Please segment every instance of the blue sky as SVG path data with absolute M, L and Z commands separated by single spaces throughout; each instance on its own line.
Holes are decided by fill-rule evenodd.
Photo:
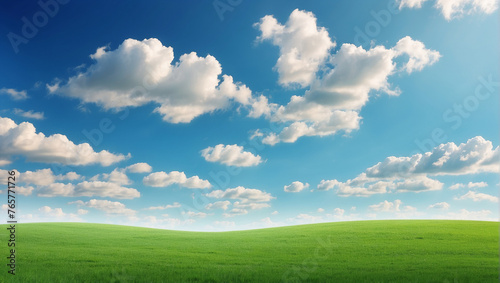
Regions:
M 6 184 L 8 170 L 18 170 L 17 214 L 19 222 L 74 221 L 121 224 L 171 229 L 207 231 L 245 229 L 319 222 L 399 218 L 496 220 L 498 216 L 499 126 L 498 1 L 443 0 L 349 1 L 213 1 L 197 2 L 151 1 L 147 2 L 43 1 L 38 4 L 1 3 L 0 27 L 0 171 Z

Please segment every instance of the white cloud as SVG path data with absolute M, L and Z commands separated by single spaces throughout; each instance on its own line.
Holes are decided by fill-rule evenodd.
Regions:
M 130 185 L 132 182 L 128 177 L 125 172 L 126 171 L 125 169 L 115 168 L 110 174 L 104 173 L 96 175 L 89 180 L 92 181 L 105 181 L 113 183 L 120 185 Z
M 46 197 L 55 197 L 59 196 L 72 197 L 77 197 L 81 196 L 92 197 L 96 196 L 123 199 L 131 199 L 140 197 L 140 193 L 136 189 L 123 187 L 120 185 L 115 183 L 98 181 L 84 181 L 75 185 L 70 183 L 66 184 L 60 183 L 54 183 L 40 187 L 37 191 L 37 196 Z
M 428 0 L 399 0 L 399 9 L 401 9 L 405 7 L 412 8 L 421 8 L 422 4 Z
M 250 105 L 253 101 L 250 90 L 244 85 L 234 81 L 231 76 L 223 75 L 221 83 L 222 66 L 213 56 L 200 57 L 194 52 L 181 55 L 177 62 L 173 62 L 174 58 L 173 48 L 165 46 L 156 38 L 151 38 L 140 41 L 133 39 L 127 39 L 114 50 L 110 50 L 106 47 L 101 47 L 91 57 L 95 62 L 81 73 L 68 79 L 66 83 L 59 86 L 49 86 L 53 92 L 66 96 L 78 98 L 86 103 L 96 103 L 106 109 L 118 109 L 129 106 L 136 107 L 152 102 L 159 105 L 154 111 L 164 116 L 163 120 L 172 123 L 188 123 L 200 115 L 229 107 L 232 101 L 245 105 Z
M 83 209 L 78 209 L 77 211 L 77 215 L 84 215 L 88 213 L 90 211 Z
M 205 207 L 205 209 L 209 210 L 220 209 L 227 210 L 230 204 L 232 203 L 229 201 L 215 201 L 217 202 L 207 204 Z
M 248 214 L 248 210 L 239 208 L 234 208 L 229 211 L 225 213 L 223 213 L 223 216 L 227 218 L 228 217 L 233 217 L 239 215 L 243 215 Z
M 76 204 L 79 206 L 83 206 L 96 209 L 104 212 L 110 215 L 135 215 L 136 211 L 133 210 L 126 207 L 123 203 L 106 200 L 101 200 L 93 199 L 86 202 L 80 200 L 68 203 L 71 204 Z
M 439 10 L 440 10 L 445 19 L 449 21 L 452 19 L 461 17 L 464 15 L 468 15 L 478 13 L 491 14 L 498 9 L 498 0 L 436 0 L 434 7 Z M 412 8 L 421 8 L 423 3 L 428 0 L 399 0 L 399 10 L 405 7 Z
M 317 211 L 318 213 L 322 213 L 326 210 L 322 208 L 318 208 Z
M 152 167 L 149 164 L 145 163 L 137 163 L 126 167 L 126 171 L 127 170 L 132 173 L 148 173 L 152 171 Z
M 450 20 L 454 18 L 458 18 L 469 14 L 478 13 L 491 14 L 498 9 L 498 0 L 437 0 L 435 6 L 436 8 L 440 9 L 445 19 Z
M 456 183 L 449 187 L 449 189 L 454 190 L 461 188 L 470 188 L 468 189 L 475 188 L 481 188 L 486 187 L 489 185 L 485 182 L 469 182 L 468 184 Z
M 476 202 L 479 201 L 484 201 L 482 200 L 498 203 L 499 200 L 498 197 L 490 195 L 483 193 L 479 193 L 472 191 L 470 191 L 468 192 L 462 196 L 454 199 L 461 200 L 463 200 L 470 199 Z
M 163 210 L 173 208 L 177 208 L 181 207 L 181 204 L 177 202 L 172 203 L 174 204 L 164 205 L 166 206 L 159 206 L 146 208 L 149 210 Z
M 235 226 L 235 222 L 231 221 L 215 221 L 212 223 L 216 226 L 225 227 L 233 227 Z
M 451 142 L 437 146 L 430 152 L 416 154 L 410 157 L 396 157 L 392 156 L 366 170 L 367 177 L 382 178 L 398 177 L 399 176 L 408 177 L 414 175 L 421 175 L 425 174 L 436 175 L 455 175 L 474 174 L 484 172 L 499 172 L 499 147 L 493 149 L 492 142 L 485 140 L 482 136 L 477 136 L 457 146 L 455 143 Z
M 399 72 L 405 71 L 409 73 L 422 70 L 426 66 L 434 64 L 440 57 L 439 52 L 425 48 L 424 44 L 407 36 L 398 41 L 394 47 L 375 46 L 367 50 L 348 43 L 343 44 L 336 53 L 329 55 L 329 48 L 324 49 L 325 58 L 329 56 L 328 65 L 323 58 L 320 64 L 321 72 L 317 68 L 309 69 L 299 62 L 292 61 L 295 68 L 285 68 L 286 72 L 308 73 L 309 80 L 295 81 L 289 79 L 284 81 L 280 72 L 280 82 L 285 83 L 296 82 L 311 86 L 303 96 L 294 95 L 288 104 L 280 106 L 273 104 L 266 108 L 263 100 L 258 109 L 266 109 L 267 116 L 274 122 L 285 123 L 285 128 L 279 133 L 269 133 L 261 139 L 264 144 L 274 145 L 280 142 L 294 143 L 298 138 L 305 136 L 327 136 L 342 132 L 347 134 L 359 128 L 362 119 L 359 115 L 360 109 L 367 103 L 372 92 L 396 96 L 402 92 L 397 88 L 392 88 L 388 81 L 389 77 Z M 289 30 L 284 26 L 280 25 L 272 16 L 265 16 L 258 25 L 262 33 L 260 39 L 270 38 L 274 40 L 282 40 L 278 37 L 286 30 L 288 36 L 301 38 L 305 34 L 298 28 Z M 287 45 L 289 50 L 299 50 L 302 43 L 291 41 Z M 296 10 L 292 15 L 299 13 L 314 17 L 312 14 Z M 395 60 L 402 56 L 409 59 Z M 282 53 L 280 60 L 287 57 Z M 323 36 L 330 40 L 326 32 Z M 295 51 L 291 51 L 292 57 Z
M 428 206 L 430 207 L 427 208 L 432 209 L 447 210 L 451 207 L 450 206 L 448 203 L 444 202 L 438 202 L 440 203 L 436 203 Z
M 18 173 L 18 179 L 20 183 L 37 185 L 40 186 L 46 186 L 61 180 L 68 180 L 72 181 L 77 180 L 83 177 L 75 172 L 69 172 L 64 175 L 55 175 L 50 168 L 45 169 L 41 169 L 34 171 L 27 171 L 22 173 Z
M 407 206 L 401 207 L 402 203 L 402 201 L 398 199 L 393 202 L 390 202 L 386 200 L 378 204 L 372 205 L 371 205 L 367 208 L 372 211 L 381 212 L 412 212 L 416 210 L 417 209 L 411 206 Z
M 182 187 L 194 189 L 203 189 L 210 188 L 211 184 L 206 180 L 201 179 L 197 176 L 187 178 L 184 172 L 174 171 L 168 173 L 161 171 L 159 172 L 154 172 L 143 178 L 143 183 L 148 186 L 155 187 L 166 187 L 175 184 L 177 184 Z
M 187 211 L 188 212 L 183 211 L 182 214 L 188 216 L 186 217 L 195 218 L 203 218 L 207 216 L 207 214 L 203 212 L 199 212 Z
M 44 112 L 35 112 L 32 110 L 25 111 L 21 109 L 15 108 L 13 110 L 15 114 L 23 117 L 28 118 L 39 120 L 41 120 L 45 119 L 44 114 Z
M 27 196 L 31 195 L 34 189 L 34 187 L 30 186 L 25 187 L 23 186 L 16 186 L 15 191 L 18 195 L 19 194 Z
M 255 155 L 250 152 L 244 151 L 244 148 L 235 144 L 233 145 L 227 145 L 219 144 L 214 147 L 210 147 L 206 148 L 201 151 L 201 155 L 205 158 L 206 161 L 213 162 L 218 162 L 229 166 L 246 167 L 255 166 L 261 163 L 263 161 L 259 155 Z
M 267 202 L 275 198 L 269 193 L 256 189 L 248 189 L 241 186 L 224 190 L 215 190 L 205 195 L 208 197 L 220 199 L 222 198 L 233 199 L 239 199 L 242 203 L 257 202 Z
M 274 211 L 270 214 L 272 215 L 276 215 L 280 213 L 278 211 Z
M 52 208 L 48 206 L 44 206 L 38 209 L 39 214 L 34 216 L 32 214 L 31 217 L 30 222 L 37 221 L 70 221 L 75 222 L 75 221 L 79 222 L 83 221 L 78 215 L 80 214 L 67 213 L 63 212 L 62 208 Z
M 1 88 L 0 90 L 0 94 L 2 94 L 9 95 L 12 99 L 17 100 L 23 100 L 28 98 L 27 93 L 25 90 L 18 91 L 14 89 L 8 88 Z
M 35 127 L 30 122 L 24 122 L 18 125 L 12 119 L 0 117 L 0 156 L 25 155 L 28 161 L 50 163 L 59 163 L 67 165 L 82 165 L 99 164 L 103 166 L 107 166 L 130 157 L 130 154 L 126 156 L 120 154 L 116 155 L 104 150 L 96 153 L 88 143 L 84 143 L 77 145 L 68 139 L 65 135 L 59 134 L 55 134 L 47 137 L 42 133 L 36 133 Z
M 279 80 L 280 84 L 287 86 L 291 84 L 297 84 L 304 87 L 311 83 L 320 67 L 329 56 L 329 50 L 335 46 L 335 43 L 331 41 L 327 30 L 323 27 L 318 27 L 316 23 L 316 18 L 313 13 L 295 9 L 290 15 L 288 21 L 282 26 L 273 16 L 269 15 L 262 18 L 255 26 L 260 30 L 261 34 L 257 40 L 270 40 L 275 45 L 280 47 L 280 55 L 275 67 L 279 74 Z
M 344 215 L 345 211 L 344 209 L 339 208 L 335 208 L 334 211 L 334 215 L 340 217 L 342 217 Z
M 255 210 L 259 209 L 266 208 L 270 207 L 270 204 L 266 203 L 261 203 L 263 202 L 257 203 L 253 203 L 255 202 L 249 203 L 242 202 L 244 203 L 237 201 L 233 203 L 233 207 L 236 208 L 246 209 L 251 210 Z
M 318 191 L 336 189 L 339 196 L 366 196 L 394 192 L 417 192 L 441 190 L 444 184 L 439 181 L 428 177 L 430 176 L 457 175 L 465 175 L 483 173 L 498 173 L 500 166 L 500 147 L 494 148 L 491 142 L 486 140 L 479 135 L 464 143 L 457 145 L 452 142 L 436 146 L 432 151 L 421 154 L 419 153 L 409 157 L 399 157 L 391 156 L 367 169 L 356 177 L 345 182 L 341 182 L 337 180 L 322 180 L 317 187 Z M 449 189 L 456 189 L 461 187 L 478 188 L 488 186 L 485 182 L 473 183 L 452 185 Z
M 284 191 L 287 192 L 299 192 L 309 187 L 309 185 L 308 183 L 304 184 L 302 182 L 296 181 L 294 182 L 293 182 L 289 185 L 285 185 L 284 187 Z
M 441 56 L 439 52 L 432 50 L 426 49 L 424 44 L 422 42 L 414 40 L 407 36 L 398 41 L 394 49 L 397 55 L 406 54 L 409 56 L 409 59 L 402 68 L 408 72 L 406 73 L 411 73 L 416 70 L 416 71 L 420 71 L 426 66 L 431 65 L 438 61 Z
M 447 219 L 468 220 L 481 220 L 494 221 L 498 221 L 498 219 L 491 217 L 492 213 L 490 210 L 470 211 L 466 209 L 462 209 L 458 212 L 450 212 L 445 215 L 436 215 L 436 218 L 441 219 Z
M 324 190 L 337 189 L 337 194 L 344 197 L 351 196 L 369 196 L 375 194 L 381 194 L 395 192 L 419 192 L 441 190 L 443 185 L 441 182 L 425 177 L 417 177 L 412 179 L 392 180 L 388 180 L 370 179 L 364 180 L 358 176 L 357 178 L 345 182 L 340 182 L 336 180 L 323 180 L 318 186 L 318 190 Z M 359 175 L 364 177 L 364 174 Z

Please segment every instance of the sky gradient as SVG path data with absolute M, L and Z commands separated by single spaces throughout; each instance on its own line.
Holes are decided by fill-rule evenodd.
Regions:
M 445 0 L 347 1 L 203 1 L 97 2 L 43 0 L 29 4 L 8 1 L 0 4 L 0 173 L 5 211 L 7 171 L 17 170 L 17 213 L 19 222 L 78 221 L 119 224 L 181 230 L 210 231 L 248 229 L 308 223 L 370 219 L 454 219 L 499 220 L 498 196 L 500 161 L 499 110 L 498 1 Z

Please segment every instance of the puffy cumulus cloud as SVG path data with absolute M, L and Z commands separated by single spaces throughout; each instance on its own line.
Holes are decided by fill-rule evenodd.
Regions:
M 451 207 L 450 206 L 448 203 L 444 202 L 438 202 L 440 203 L 436 203 L 428 206 L 430 207 L 427 208 L 432 209 L 447 210 Z
M 0 90 L 0 94 L 2 94 L 9 95 L 12 99 L 17 100 L 23 100 L 28 98 L 27 92 L 24 90 L 19 91 L 11 88 L 1 88 Z
M 455 190 L 461 188 L 467 188 L 471 189 L 487 187 L 489 185 L 485 182 L 469 182 L 468 184 L 458 183 L 454 184 L 448 188 L 451 190 Z
M 470 199 L 476 202 L 479 201 L 488 201 L 498 203 L 499 199 L 498 197 L 483 193 L 478 193 L 474 191 L 468 191 L 467 193 L 457 198 L 454 199 L 459 200 L 463 200 Z
M 494 149 L 491 141 L 486 141 L 481 135 L 468 140 L 466 143 L 462 143 L 458 145 L 452 142 L 439 145 L 430 152 L 416 154 L 410 157 L 396 157 L 392 156 L 366 170 L 367 177 L 379 178 L 404 177 L 408 177 L 414 175 L 422 175 L 426 174 L 433 175 L 455 175 L 474 174 L 484 172 L 499 172 L 500 159 L 499 148 L 498 146 Z
M 299 181 L 294 181 L 296 182 L 293 182 L 289 185 L 285 185 L 284 187 L 284 191 L 287 192 L 299 192 L 309 187 L 309 185 L 308 183 L 304 184 L 303 183 Z
M 491 14 L 498 9 L 498 0 L 436 0 L 434 5 L 436 9 L 440 10 L 445 19 L 449 21 L 455 18 L 459 18 L 464 15 L 477 14 L 475 13 Z M 399 0 L 399 8 L 401 9 L 405 7 L 412 8 L 421 8 L 422 4 L 428 0 Z
M 326 210 L 322 208 L 318 208 L 317 211 L 318 213 L 322 213 Z
M 86 103 L 96 103 L 106 109 L 119 109 L 125 107 L 136 107 L 150 103 L 159 105 L 154 111 L 162 115 L 164 121 L 171 123 L 188 123 L 195 118 L 203 114 L 226 108 L 234 101 L 243 105 L 249 105 L 254 103 L 250 89 L 238 82 L 234 82 L 232 76 L 222 75 L 222 82 L 219 78 L 222 73 L 222 67 L 214 56 L 199 57 L 195 52 L 181 55 L 177 62 L 173 62 L 174 58 L 173 48 L 165 46 L 156 38 L 151 38 L 140 41 L 133 39 L 127 39 L 114 50 L 110 50 L 106 47 L 99 48 L 91 57 L 95 62 L 81 73 L 68 79 L 65 84 L 49 86 L 52 92 L 71 97 L 77 98 Z
M 280 49 L 280 55 L 275 67 L 279 74 L 279 83 L 286 86 L 293 84 L 297 84 L 304 87 L 311 83 L 320 67 L 329 56 L 329 50 L 335 46 L 335 43 L 331 41 L 328 31 L 323 27 L 318 27 L 316 18 L 314 14 L 310 12 L 295 9 L 290 15 L 288 21 L 283 25 L 279 23 L 272 15 L 267 15 L 254 25 L 260 30 L 261 34 L 258 38 L 259 41 L 269 40 Z
M 143 163 L 138 163 L 131 165 L 127 167 L 126 168 L 127 171 L 133 173 L 148 173 L 152 171 L 152 167 L 149 164 L 145 163 L 141 162 Z
M 128 177 L 125 172 L 126 171 L 125 169 L 115 168 L 112 172 L 108 174 L 106 173 L 99 174 L 91 178 L 90 181 L 106 181 L 112 183 L 114 183 L 120 185 L 130 185 L 132 182 Z
M 219 144 L 214 147 L 210 147 L 206 148 L 201 151 L 201 155 L 205 158 L 206 161 L 212 162 L 216 162 L 224 164 L 229 166 L 246 167 L 255 166 L 261 163 L 263 161 L 259 155 L 255 155 L 250 152 L 244 151 L 243 146 L 233 145 L 227 145 Z
M 239 199 L 242 203 L 261 202 L 268 202 L 275 198 L 269 193 L 256 189 L 250 189 L 240 186 L 224 190 L 215 190 L 209 193 L 205 194 L 205 196 L 213 198 L 221 199 L 225 198 L 228 199 Z
M 378 204 L 370 205 L 368 208 L 369 210 L 377 212 L 411 212 L 416 211 L 416 208 L 415 208 L 411 206 L 402 206 L 402 201 L 398 199 L 396 201 L 390 202 L 386 200 Z
M 402 92 L 396 87 L 392 87 L 388 81 L 390 76 L 403 71 L 410 73 L 421 70 L 425 67 L 433 64 L 438 61 L 441 55 L 438 51 L 426 48 L 424 44 L 408 36 L 399 40 L 394 47 L 389 48 L 379 45 L 366 50 L 362 47 L 347 43 L 342 45 L 338 51 L 330 56 L 328 64 L 324 63 L 321 67 L 323 71 L 318 73 L 310 82 L 310 87 L 303 96 L 292 96 L 289 102 L 285 105 L 270 104 L 267 108 L 263 105 L 259 105 L 259 109 L 264 109 L 268 112 L 254 112 L 270 117 L 271 121 L 285 124 L 287 126 L 279 133 L 270 133 L 261 138 L 263 143 L 271 145 L 281 142 L 294 142 L 299 138 L 305 136 L 327 136 L 342 132 L 347 134 L 359 128 L 362 119 L 359 115 L 361 108 L 369 101 L 370 93 L 384 94 L 397 96 Z M 274 18 L 267 16 L 261 22 L 262 38 L 270 37 L 281 32 Z M 300 34 L 300 30 L 296 29 L 289 32 Z
M 164 206 L 160 206 L 152 207 L 147 208 L 147 210 L 163 210 L 173 208 L 180 208 L 181 206 L 181 204 L 177 202 L 172 203 L 174 204 L 169 204 Z
M 187 178 L 184 172 L 174 171 L 168 173 L 161 171 L 159 172 L 154 172 L 143 178 L 143 183 L 148 186 L 155 187 L 166 187 L 175 184 L 177 184 L 182 187 L 194 189 L 203 189 L 210 188 L 211 184 L 206 180 L 201 179 L 197 176 Z
M 21 109 L 15 108 L 14 109 L 14 114 L 21 116 L 25 118 L 32 119 L 41 120 L 45 119 L 44 114 L 44 112 L 35 112 L 32 110 L 25 111 Z
M 374 194 L 379 194 L 395 192 L 417 192 L 441 190 L 444 184 L 439 181 L 428 177 L 431 176 L 454 175 L 463 175 L 487 172 L 495 173 L 499 171 L 500 160 L 499 147 L 493 148 L 492 143 L 479 136 L 470 139 L 465 143 L 458 145 L 452 142 L 436 146 L 432 151 L 421 154 L 416 154 L 410 157 L 389 157 L 366 170 L 353 179 L 342 182 L 335 179 L 331 180 L 322 180 L 316 190 L 323 191 L 335 189 L 339 196 L 368 196 Z M 485 182 L 475 183 L 470 182 L 466 187 L 475 188 L 486 186 Z M 461 188 L 463 184 L 454 184 L 451 189 Z
M 46 197 L 55 197 L 59 196 L 70 197 L 78 197 L 82 196 L 89 197 L 106 197 L 122 199 L 131 199 L 140 197 L 140 193 L 136 189 L 124 187 L 116 183 L 97 181 L 84 181 L 75 185 L 70 183 L 66 184 L 62 183 L 54 183 L 44 186 L 39 187 L 37 190 L 37 196 Z
M 96 209 L 110 215 L 125 215 L 132 216 L 136 214 L 136 211 L 128 208 L 122 203 L 106 200 L 102 200 L 92 199 L 86 202 L 80 200 L 68 203 L 71 204 L 75 204 L 79 206 L 84 206 L 90 208 Z
M 425 66 L 433 64 L 438 61 L 441 56 L 439 52 L 437 51 L 426 49 L 424 44 L 422 42 L 414 40 L 407 36 L 398 41 L 394 49 L 397 55 L 402 54 L 407 54 L 409 57 L 408 61 L 404 64 L 403 69 L 407 71 L 407 73 L 411 73 L 416 70 L 417 71 L 422 70 Z
M 207 204 L 205 207 L 205 209 L 210 210 L 220 209 L 227 210 L 231 204 L 231 202 L 229 201 L 215 201 L 217 202 Z
M 58 175 L 54 175 L 53 171 L 49 168 L 45 169 L 41 169 L 34 171 L 28 171 L 18 174 L 18 179 L 20 183 L 37 185 L 40 186 L 46 186 L 56 182 L 56 181 L 67 180 L 72 181 L 82 179 L 80 178 L 84 178 L 75 172 L 69 172 L 63 175 L 62 174 Z
M 99 164 L 103 166 L 108 166 L 114 163 L 127 159 L 131 155 L 114 154 L 104 150 L 97 152 L 87 143 L 76 145 L 64 135 L 60 134 L 55 134 L 47 137 L 42 133 L 36 133 L 36 129 L 32 123 L 24 122 L 18 125 L 12 119 L 0 117 L 0 159 L 15 155 L 24 155 L 28 161 L 48 163 L 59 163 L 67 165 L 82 165 Z

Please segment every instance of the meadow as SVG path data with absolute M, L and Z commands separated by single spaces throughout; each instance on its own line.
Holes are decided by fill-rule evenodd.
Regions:
M 430 220 L 386 220 L 325 223 L 231 232 L 187 232 L 113 225 L 80 223 L 32 223 L 16 224 L 16 276 L 8 274 L 6 264 L 9 253 L 7 245 L 8 236 L 7 225 L 1 225 L 2 257 L 0 282 L 451 282 L 499 282 L 499 222 Z

